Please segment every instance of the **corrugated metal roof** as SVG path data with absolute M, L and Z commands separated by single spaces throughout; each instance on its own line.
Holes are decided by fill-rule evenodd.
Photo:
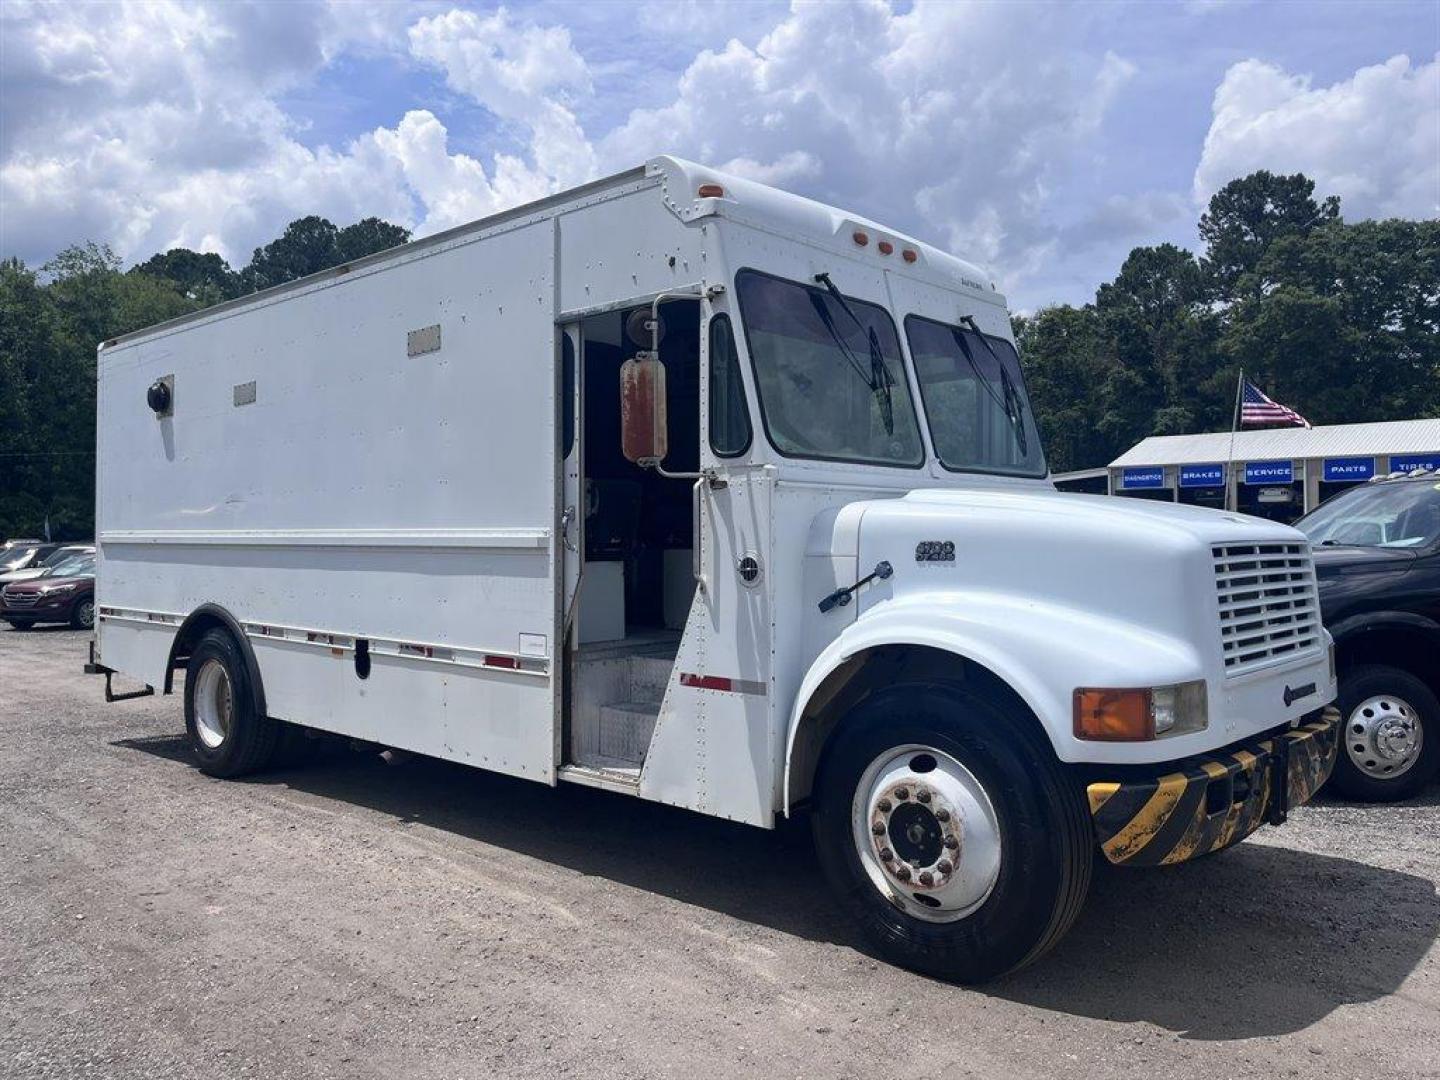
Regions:
M 1235 432 L 1231 459 L 1231 433 L 1224 432 L 1148 437 L 1112 462 L 1110 468 L 1139 465 L 1172 465 L 1288 458 L 1292 459 L 1440 452 L 1440 418 L 1385 422 L 1244 431 Z

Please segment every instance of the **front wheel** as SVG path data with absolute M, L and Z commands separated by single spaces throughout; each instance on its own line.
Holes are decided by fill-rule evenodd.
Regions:
M 26 619 L 7 619 L 7 621 L 14 631 L 26 631 L 31 629 L 33 625 L 32 620 Z
M 882 954 L 902 966 L 960 982 L 980 982 L 1017 969 L 1039 958 L 1065 934 L 1084 902 L 1093 861 L 1092 826 L 1079 790 L 1011 702 L 955 686 L 894 686 L 868 698 L 846 718 L 826 754 L 817 780 L 814 828 L 821 865 L 838 895 Z
M 73 607 L 69 621 L 72 628 L 77 629 L 92 629 L 95 621 L 95 607 L 93 597 L 85 597 L 78 601 Z
M 187 735 L 202 771 L 212 776 L 231 779 L 264 767 L 273 758 L 279 733 L 279 722 L 259 713 L 247 666 L 233 637 L 222 629 L 207 631 L 191 653 L 187 667 L 184 701 Z
M 1341 750 L 1330 782 L 1343 796 L 1362 801 L 1393 801 L 1413 796 L 1440 771 L 1440 701 L 1427 685 L 1407 671 L 1386 665 L 1360 665 L 1341 675 L 1338 705 L 1344 721 Z

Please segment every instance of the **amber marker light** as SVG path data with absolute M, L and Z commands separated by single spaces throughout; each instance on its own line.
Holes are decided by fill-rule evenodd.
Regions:
M 706 183 L 699 186 L 697 190 L 697 196 L 700 198 L 723 198 L 725 194 L 724 188 L 720 184 Z
M 1077 739 L 1096 741 L 1146 741 L 1155 739 L 1155 733 L 1150 691 L 1146 689 L 1108 689 L 1082 688 L 1074 692 L 1074 733 Z

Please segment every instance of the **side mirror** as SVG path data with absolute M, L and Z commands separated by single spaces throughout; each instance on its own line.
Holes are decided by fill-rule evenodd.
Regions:
M 622 364 L 620 370 L 620 409 L 622 452 L 627 460 L 643 467 L 658 466 L 668 454 L 668 429 L 665 367 L 653 353 L 640 353 Z

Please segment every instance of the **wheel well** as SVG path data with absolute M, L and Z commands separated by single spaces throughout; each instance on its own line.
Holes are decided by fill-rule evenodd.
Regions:
M 847 714 L 871 693 L 900 682 L 963 684 L 984 692 L 1013 707 L 1014 712 L 1043 746 L 1050 746 L 1049 736 L 1031 709 L 1009 684 L 985 666 L 951 652 L 928 645 L 882 645 L 854 654 L 830 673 L 811 695 L 800 718 L 789 763 L 788 809 L 807 799 L 830 739 Z
M 174 671 L 187 662 L 193 649 L 209 630 L 222 629 L 231 635 L 247 666 L 258 712 L 263 716 L 267 715 L 265 695 L 257 661 L 249 640 L 239 622 L 230 612 L 216 604 L 204 604 L 191 613 L 182 623 L 173 640 L 166 666 L 163 693 L 172 694 Z
M 1436 664 L 1440 646 L 1437 636 L 1419 628 L 1391 625 L 1383 625 L 1350 634 L 1336 644 L 1337 663 L 1341 673 L 1359 665 L 1376 664 L 1401 668 L 1422 681 L 1440 697 L 1440 664 Z

